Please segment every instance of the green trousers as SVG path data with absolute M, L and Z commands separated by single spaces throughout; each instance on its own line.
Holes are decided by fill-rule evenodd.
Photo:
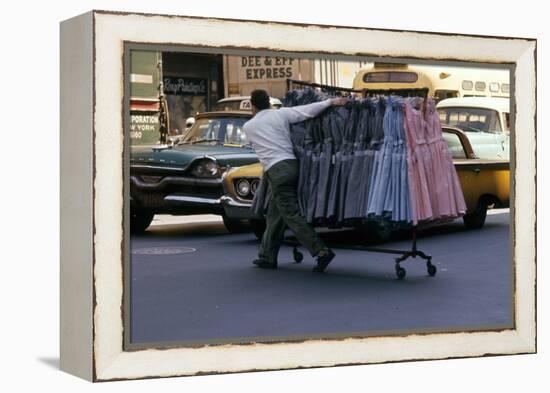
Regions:
M 284 239 L 284 234 L 287 227 L 291 229 L 300 243 L 310 252 L 312 256 L 316 256 L 325 245 L 319 236 L 307 222 L 301 214 L 298 203 L 297 194 L 297 188 L 299 172 L 297 160 L 284 160 L 275 164 L 265 173 L 271 190 L 271 199 L 269 202 L 266 220 L 266 229 L 263 235 L 259 252 L 259 257 L 273 263 L 277 263 L 277 256 L 281 245 Z

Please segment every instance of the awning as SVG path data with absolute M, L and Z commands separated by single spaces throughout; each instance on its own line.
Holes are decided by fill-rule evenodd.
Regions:
M 130 111 L 158 112 L 159 110 L 159 104 L 158 100 L 142 99 L 136 99 L 132 98 L 130 104 Z

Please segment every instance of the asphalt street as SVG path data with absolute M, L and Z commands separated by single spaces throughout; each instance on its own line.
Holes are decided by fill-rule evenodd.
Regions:
M 158 216 L 145 234 L 131 237 L 131 281 L 130 310 L 132 343 L 166 345 L 182 343 L 288 340 L 310 337 L 359 336 L 416 332 L 480 330 L 506 328 L 513 325 L 512 280 L 512 263 L 510 259 L 510 218 L 508 209 L 491 211 L 482 230 L 467 231 L 460 220 L 419 232 L 418 248 L 431 255 L 438 272 L 435 277 L 428 276 L 425 263 L 420 259 L 409 259 L 401 265 L 408 271 L 405 280 L 396 279 L 393 255 L 341 249 L 325 273 L 313 273 L 314 259 L 307 254 L 301 264 L 293 262 L 292 247 L 284 246 L 281 251 L 278 270 L 259 269 L 250 263 L 256 256 L 258 243 L 253 234 L 228 234 L 219 218 L 212 216 L 177 218 Z M 355 244 L 363 240 L 350 230 L 323 234 L 328 243 Z M 407 234 L 399 234 L 383 248 L 410 249 L 411 241 Z

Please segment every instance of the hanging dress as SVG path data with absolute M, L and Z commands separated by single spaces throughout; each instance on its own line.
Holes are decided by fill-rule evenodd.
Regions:
M 419 221 L 430 220 L 434 215 L 430 198 L 428 182 L 429 171 L 426 163 L 429 159 L 429 151 L 426 144 L 424 120 L 422 110 L 413 106 L 412 100 L 405 100 L 405 128 L 407 137 L 408 165 L 408 176 L 413 222 L 415 226 Z
M 343 107 L 334 108 L 332 119 L 332 125 L 331 130 L 334 143 L 334 148 L 332 158 L 332 165 L 333 169 L 329 189 L 326 217 L 333 225 L 338 221 L 339 193 L 339 185 L 342 175 L 341 171 L 342 167 L 342 156 L 343 138 L 345 130 L 346 122 L 349 116 L 349 110 Z
M 437 214 L 437 218 L 442 219 L 455 218 L 464 215 L 466 211 L 466 207 L 462 191 L 456 170 L 452 161 L 452 156 L 449 150 L 446 142 L 443 138 L 440 123 L 439 116 L 435 108 L 435 102 L 431 99 L 427 101 L 425 115 L 426 136 L 428 140 L 428 146 L 430 150 L 433 164 L 432 168 L 435 187 L 434 191 L 436 208 Z
M 370 112 L 368 108 L 368 100 L 358 100 L 356 103 L 356 117 L 355 134 L 353 140 L 351 162 L 347 184 L 344 217 L 345 220 L 356 220 L 361 218 L 359 205 L 362 197 L 361 192 L 362 171 L 365 166 L 366 150 L 366 142 Z
M 315 219 L 319 221 L 324 221 L 327 211 L 329 191 L 329 187 L 331 183 L 333 144 L 333 140 L 331 131 L 332 123 L 332 115 L 333 109 L 329 107 L 322 116 L 321 121 L 321 127 L 323 135 L 323 139 L 320 156 L 319 157 L 319 175 L 316 200 Z
M 356 130 L 356 126 L 358 111 L 356 101 L 352 100 L 346 106 L 349 110 L 343 137 L 342 147 L 341 180 L 340 179 L 339 190 L 338 221 L 339 225 L 344 223 L 345 212 L 347 199 L 347 187 L 350 180 L 350 174 L 353 157 L 353 150 L 354 138 Z

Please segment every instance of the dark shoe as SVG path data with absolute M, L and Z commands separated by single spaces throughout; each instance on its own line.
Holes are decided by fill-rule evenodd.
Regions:
M 335 256 L 335 253 L 330 249 L 323 249 L 320 253 L 320 254 L 317 258 L 317 265 L 313 269 L 314 272 L 323 272 L 330 263 Z
M 253 261 L 253 264 L 261 268 L 268 269 L 277 269 L 277 263 L 271 263 L 264 259 L 257 259 Z

